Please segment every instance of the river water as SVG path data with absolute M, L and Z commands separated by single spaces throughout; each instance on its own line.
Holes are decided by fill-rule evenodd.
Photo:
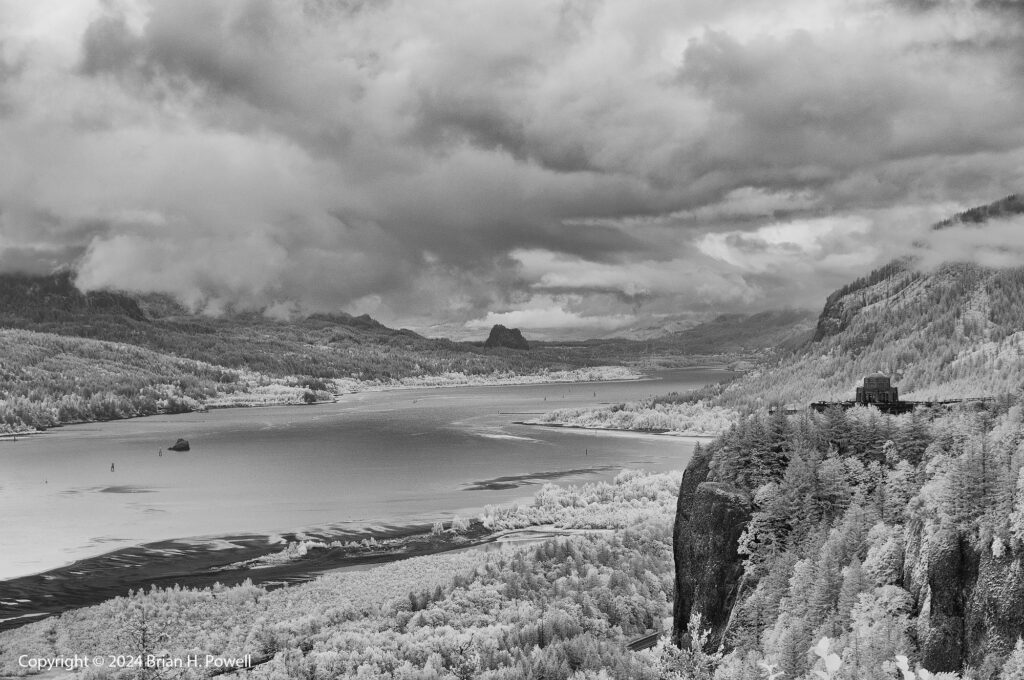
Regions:
M 730 378 L 729 372 L 706 369 L 655 372 L 649 381 L 399 390 L 346 395 L 333 404 L 224 410 L 63 427 L 39 435 L 0 442 L 0 579 L 11 579 L 135 545 L 171 539 L 211 540 L 241 533 L 267 535 L 297 531 L 340 532 L 471 516 L 484 505 L 526 500 L 543 481 L 576 482 L 612 478 L 622 467 L 660 471 L 683 468 L 694 444 L 686 439 L 514 425 L 556 407 L 589 407 L 689 389 Z M 177 453 L 167 449 L 179 436 L 190 440 L 192 451 Z

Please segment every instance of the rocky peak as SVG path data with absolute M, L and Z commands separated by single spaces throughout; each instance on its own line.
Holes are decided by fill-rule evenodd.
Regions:
M 497 347 L 504 347 L 514 349 L 527 350 L 531 349 L 519 329 L 510 329 L 500 324 L 492 327 L 489 336 L 483 345 L 488 348 Z

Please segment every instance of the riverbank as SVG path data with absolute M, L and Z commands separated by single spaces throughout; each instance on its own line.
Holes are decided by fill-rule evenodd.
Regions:
M 535 427 L 560 428 L 570 430 L 579 430 L 603 433 L 619 433 L 636 436 L 665 436 L 698 441 L 707 441 L 712 440 L 719 436 L 721 432 L 711 433 L 670 430 L 664 429 L 646 429 L 648 430 L 608 427 L 588 426 L 559 423 L 548 423 L 535 421 L 513 421 L 513 424 Z
M 498 373 L 475 375 L 460 373 L 446 373 L 441 375 L 408 377 L 390 381 L 342 379 L 327 380 L 331 390 L 313 390 L 297 384 L 295 378 L 271 379 L 253 372 L 243 372 L 242 381 L 249 387 L 245 391 L 226 394 L 196 402 L 192 408 L 169 410 L 163 409 L 152 412 L 88 420 L 69 420 L 41 429 L 4 426 L 0 431 L 0 442 L 15 442 L 17 438 L 44 433 L 49 430 L 65 426 L 202 412 L 216 409 L 291 406 L 336 403 L 345 396 L 367 393 L 420 389 L 466 387 L 510 386 L 656 380 L 632 369 L 620 366 L 599 366 L 568 370 L 548 371 L 532 374 Z
M 331 385 L 332 399 L 322 401 L 336 401 L 341 397 L 362 393 L 435 388 L 513 386 L 546 384 L 631 381 L 655 379 L 629 368 L 621 366 L 599 366 L 568 370 L 548 371 L 532 374 L 501 373 L 481 374 L 449 373 L 401 378 L 390 381 L 366 381 L 350 379 L 336 379 L 325 381 Z M 269 385 L 253 384 L 250 390 L 241 394 L 214 398 L 203 403 L 206 408 L 219 408 L 284 405 L 297 405 L 305 403 L 318 403 L 307 400 L 308 389 L 287 384 L 290 379 L 286 378 Z
M 737 422 L 739 415 L 735 410 L 706 404 L 702 401 L 678 404 L 652 403 L 648 402 L 633 402 L 597 408 L 560 409 L 551 411 L 538 418 L 522 421 L 523 425 L 617 432 L 631 432 L 651 435 L 712 438 L 719 435 Z

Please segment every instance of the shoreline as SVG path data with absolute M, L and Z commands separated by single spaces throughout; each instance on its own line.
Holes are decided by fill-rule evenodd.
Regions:
M 0 443 L 16 443 L 16 437 L 40 436 L 59 428 L 130 420 L 163 416 L 171 416 L 204 413 L 215 410 L 233 409 L 268 408 L 303 406 L 318 406 L 340 403 L 341 398 L 353 395 L 420 389 L 448 389 L 470 387 L 527 386 L 533 385 L 580 384 L 657 381 L 662 379 L 634 371 L 633 377 L 574 380 L 557 379 L 551 380 L 537 380 L 545 374 L 522 374 L 523 381 L 508 381 L 496 380 L 481 382 L 453 382 L 449 384 L 409 385 L 376 385 L 356 390 L 335 393 L 332 399 L 308 403 L 303 401 L 281 401 L 266 403 L 203 404 L 201 408 L 187 411 L 161 412 L 98 420 L 71 421 L 54 425 L 44 429 L 25 430 L 13 432 L 0 432 Z M 705 367 L 695 366 L 677 370 L 700 369 Z M 616 366 L 604 368 L 626 368 Z M 720 368 L 708 370 L 729 370 Z
M 512 424 L 533 427 L 557 428 L 571 430 L 582 430 L 601 433 L 620 433 L 641 436 L 647 436 L 670 437 L 680 439 L 710 440 L 719 437 L 722 433 L 704 434 L 685 432 L 679 432 L 672 430 L 640 430 L 620 428 L 610 428 L 592 427 L 559 423 L 546 423 L 523 421 L 513 421 Z
M 621 368 L 633 371 L 634 376 L 578 380 L 553 379 L 549 380 L 539 379 L 545 374 L 525 374 L 517 375 L 524 380 L 494 380 L 478 382 L 454 382 L 446 384 L 406 385 L 374 385 L 359 389 L 334 393 L 332 399 L 308 403 L 300 400 L 290 401 L 273 401 L 265 403 L 246 403 L 204 404 L 199 408 L 187 411 L 161 412 L 107 419 L 72 421 L 57 424 L 44 429 L 21 430 L 14 432 L 0 432 L 0 443 L 13 442 L 17 437 L 38 436 L 55 429 L 83 425 L 122 421 L 154 417 L 205 413 L 213 410 L 286 407 L 293 406 L 319 406 L 338 403 L 341 398 L 354 395 L 420 389 L 450 389 L 455 388 L 513 386 L 608 383 L 658 381 L 662 379 L 624 366 L 592 367 L 596 368 Z M 694 365 L 677 368 L 655 370 L 708 370 L 734 372 L 727 365 Z M 585 428 L 578 429 L 606 429 L 613 432 L 613 428 Z M 620 430 L 626 432 L 636 432 L 631 430 Z M 702 437 L 707 435 L 691 435 L 697 437 Z

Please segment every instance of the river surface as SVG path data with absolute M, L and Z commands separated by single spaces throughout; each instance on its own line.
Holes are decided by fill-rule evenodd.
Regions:
M 692 439 L 524 426 L 513 423 L 556 408 L 594 406 L 689 389 L 730 378 L 733 374 L 709 368 L 655 372 L 653 380 L 619 382 L 395 390 L 346 395 L 334 403 L 309 406 L 227 409 L 57 428 L 40 435 L 0 441 L 0 579 L 11 579 L 139 544 L 178 539 L 185 545 L 243 533 L 265 535 L 271 543 L 279 533 L 308 531 L 324 537 L 350 530 L 420 523 L 471 516 L 485 505 L 527 500 L 544 481 L 577 482 L 612 478 L 621 467 L 661 471 L 684 468 L 693 449 Z M 167 449 L 179 436 L 190 440 L 191 451 L 177 453 Z

